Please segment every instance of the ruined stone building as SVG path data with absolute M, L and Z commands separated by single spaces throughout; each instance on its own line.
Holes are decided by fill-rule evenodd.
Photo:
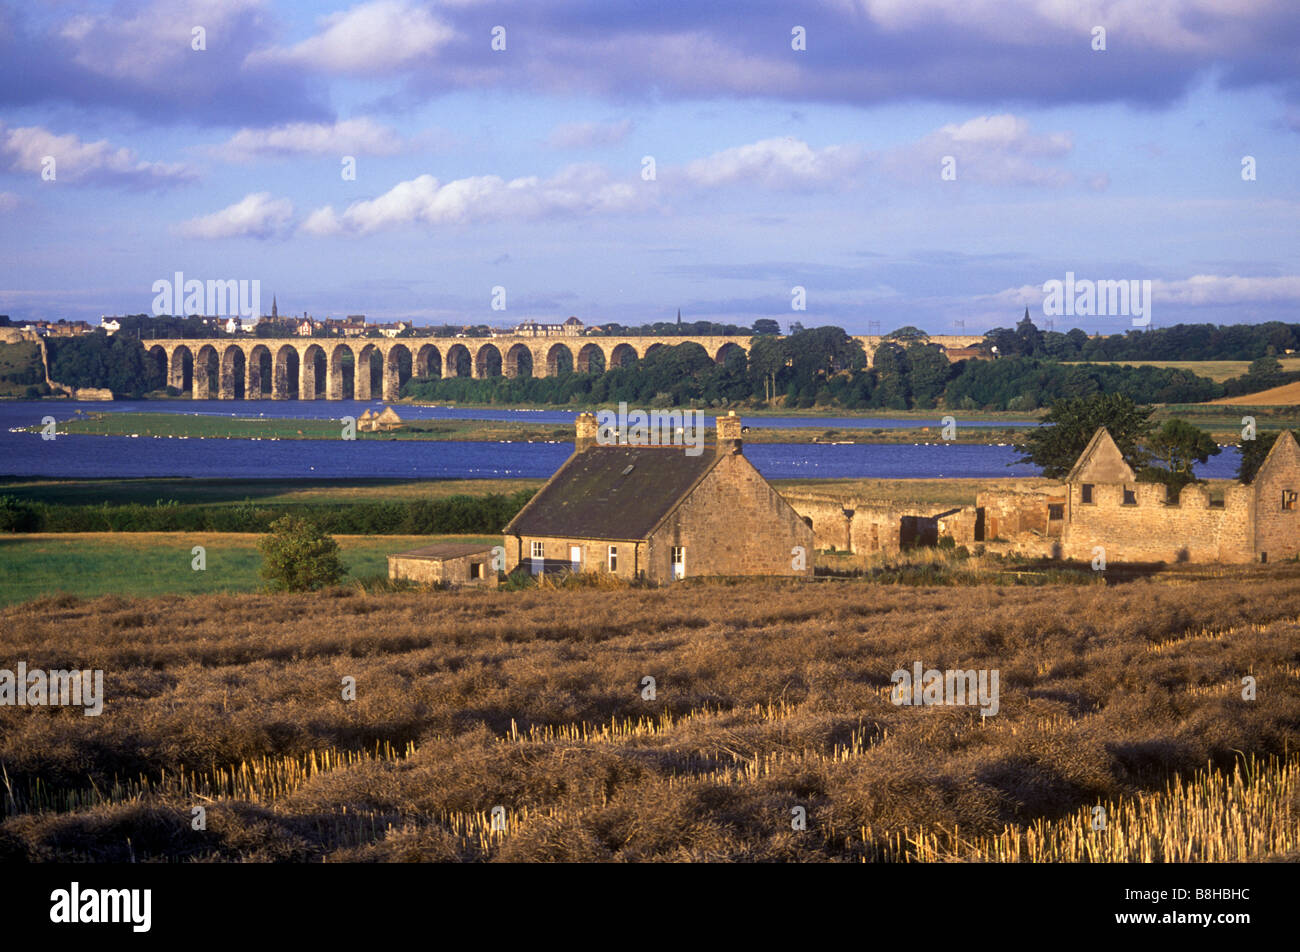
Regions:
M 813 531 L 744 456 L 739 417 L 718 417 L 716 446 L 691 456 L 683 446 L 598 445 L 596 417 L 586 412 L 578 417 L 575 453 L 504 529 L 507 572 L 522 565 L 535 573 L 554 571 L 608 572 L 626 579 L 642 577 L 656 583 L 698 576 L 812 576 Z
M 1099 428 L 1061 485 L 1028 480 L 1018 486 L 980 491 L 975 505 L 955 508 L 836 498 L 810 490 L 786 494 L 791 504 L 814 529 L 817 548 L 862 553 L 893 553 L 914 545 L 934 545 L 942 536 L 959 544 L 983 543 L 991 550 L 1091 561 L 1100 546 L 1109 561 L 1150 562 L 1265 562 L 1300 554 L 1300 446 L 1288 432 L 1280 436 L 1250 485 L 1233 484 L 1217 495 L 1201 484 L 1190 484 L 1171 502 L 1163 484 L 1139 483 L 1108 432 Z

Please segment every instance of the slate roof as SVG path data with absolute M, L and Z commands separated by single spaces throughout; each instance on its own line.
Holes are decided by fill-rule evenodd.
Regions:
M 594 446 L 572 457 L 509 524 L 504 531 L 513 535 L 583 539 L 642 540 L 720 459 L 709 447 L 699 456 L 687 456 L 682 447 L 624 446 Z
M 393 557 L 413 559 L 440 560 L 451 559 L 480 554 L 490 554 L 492 546 L 470 543 L 437 543 L 397 554 Z

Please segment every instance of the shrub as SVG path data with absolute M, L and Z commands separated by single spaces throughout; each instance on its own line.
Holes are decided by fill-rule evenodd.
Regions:
M 337 583 L 348 569 L 340 560 L 338 543 L 312 522 L 286 515 L 272 523 L 270 533 L 260 539 L 258 545 L 264 556 L 262 574 L 271 590 L 304 591 L 314 590 Z

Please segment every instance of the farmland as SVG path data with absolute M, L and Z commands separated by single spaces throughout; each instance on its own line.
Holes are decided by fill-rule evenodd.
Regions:
M 315 595 L 222 594 L 81 600 L 61 595 L 0 609 L 0 650 L 35 667 L 77 666 L 105 671 L 105 713 L 87 718 L 75 709 L 3 711 L 0 757 L 7 779 L 0 854 L 35 860 L 754 860 L 921 861 L 958 858 L 1136 860 L 1297 858 L 1296 724 L 1300 715 L 1300 564 L 1232 569 L 1213 567 L 1113 584 L 938 588 L 847 582 L 699 582 L 636 593 L 584 588 L 376 594 L 354 586 Z M 891 672 L 919 661 L 926 666 L 1000 671 L 1000 710 L 984 719 L 974 707 L 900 707 L 890 702 Z M 206 831 L 190 828 L 195 804 L 206 807 Z M 1091 825 L 1098 805 L 1113 818 L 1103 831 Z M 356 678 L 356 700 L 342 699 L 344 678 Z M 1242 697 L 1247 675 L 1257 683 L 1257 697 Z

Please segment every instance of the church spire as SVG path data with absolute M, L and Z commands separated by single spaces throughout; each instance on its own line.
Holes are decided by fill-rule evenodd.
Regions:
M 271 316 L 272 320 L 278 319 L 278 308 L 275 295 L 273 293 L 273 303 L 271 312 Z
M 681 323 L 682 323 L 680 307 L 677 312 L 677 324 L 680 328 Z

